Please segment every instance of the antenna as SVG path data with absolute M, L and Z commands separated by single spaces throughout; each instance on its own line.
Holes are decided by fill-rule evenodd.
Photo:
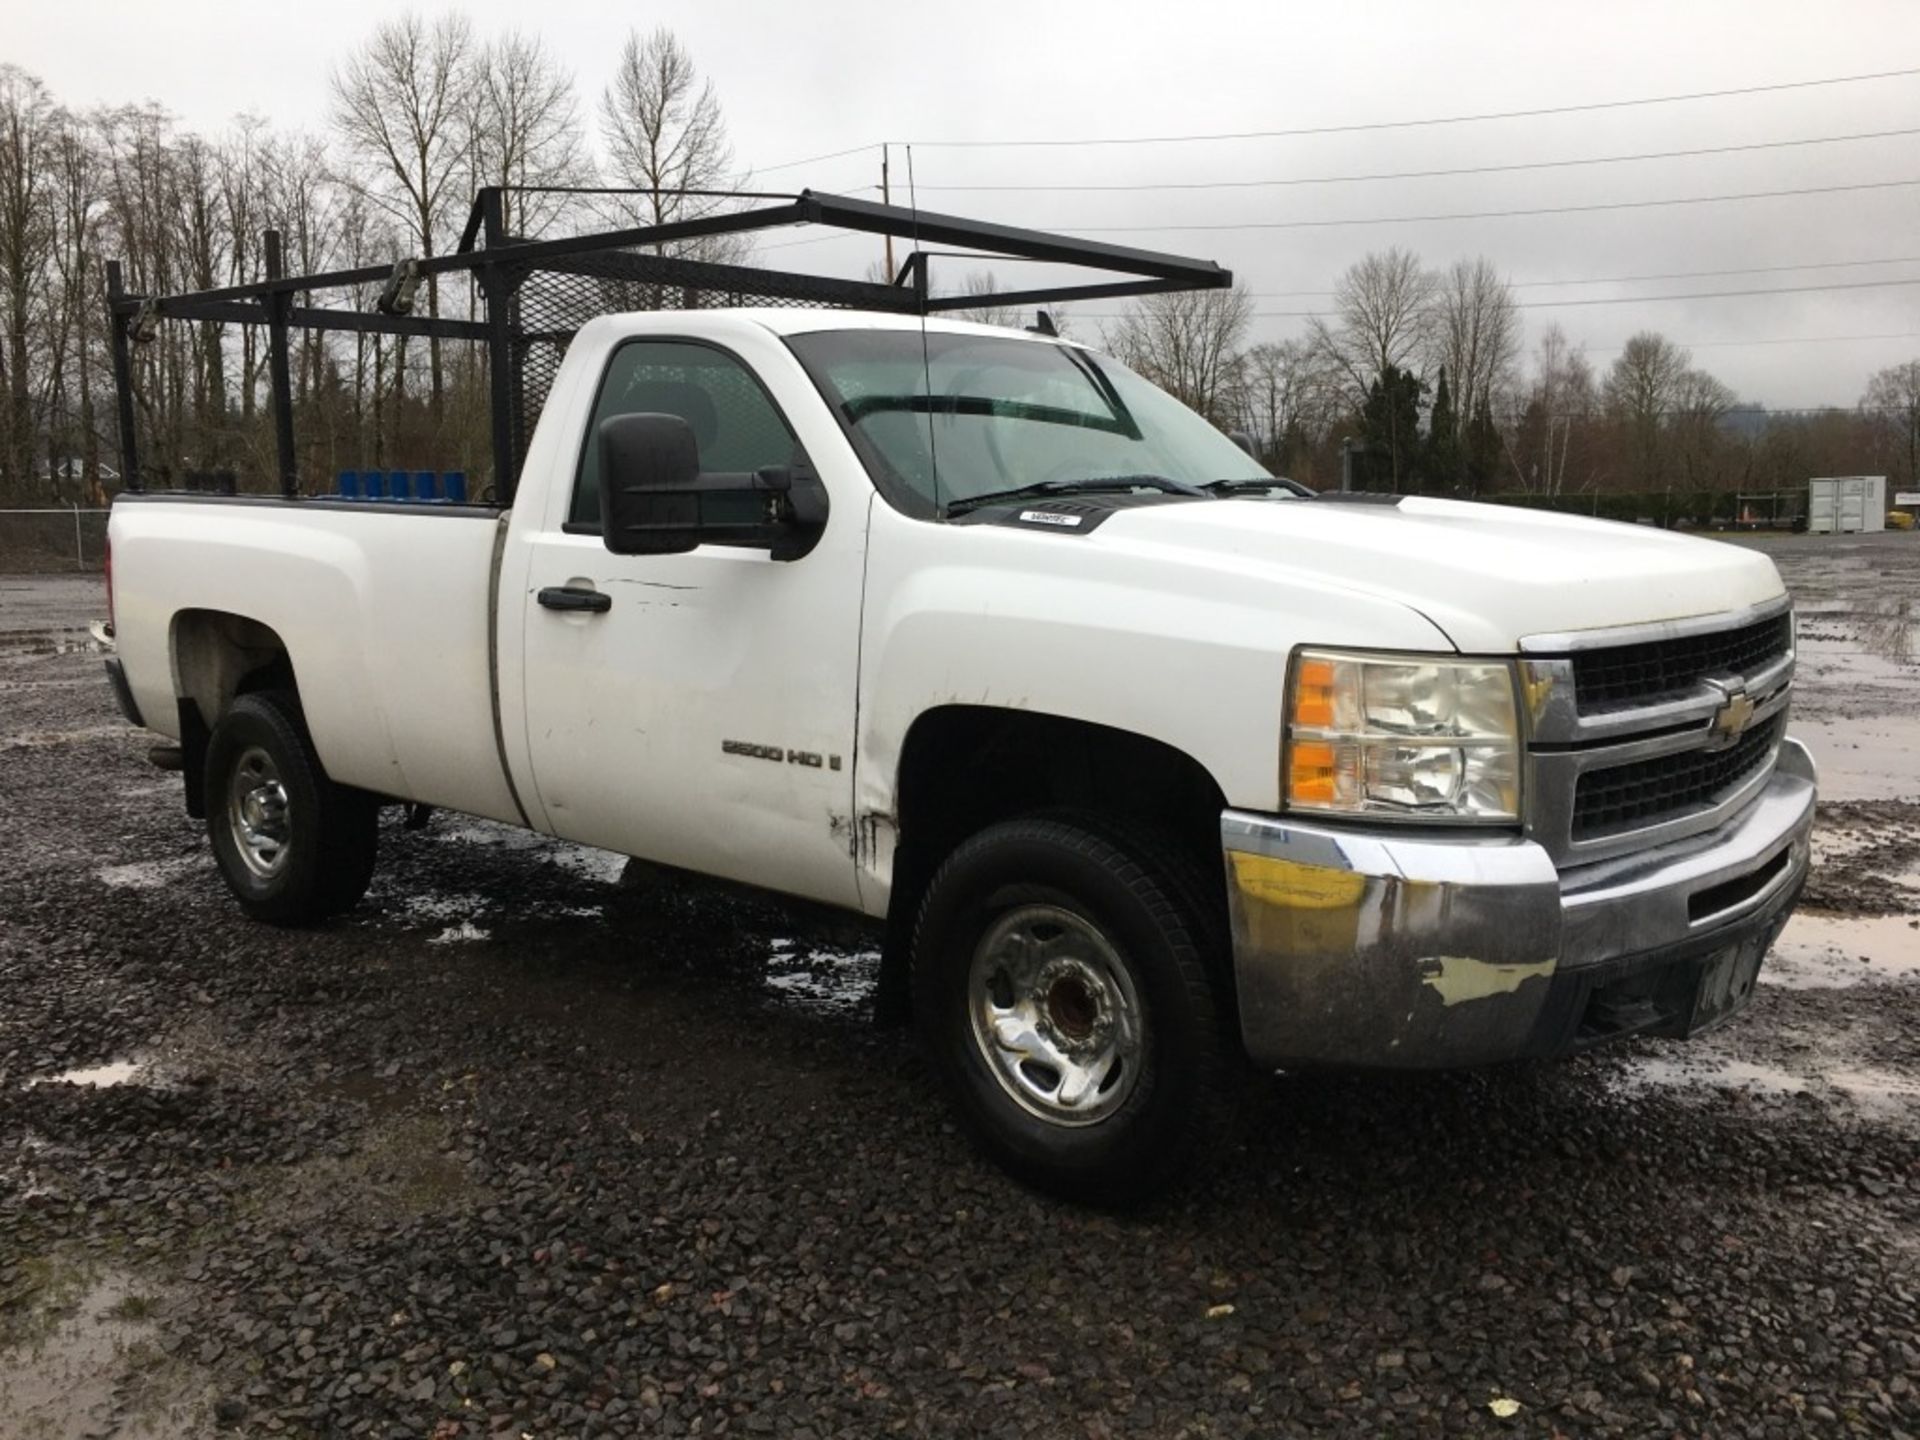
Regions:
M 940 512 L 937 452 L 927 321 L 930 281 L 929 258 L 921 248 L 912 144 L 905 145 L 914 252 L 912 258 L 915 268 L 923 365 L 923 377 L 928 403 L 927 414 L 930 473 L 936 517 Z
M 890 174 L 890 144 L 882 143 L 881 190 L 883 204 L 891 205 Z M 891 279 L 897 275 L 893 244 L 894 236 L 890 231 L 884 238 L 884 250 L 887 276 Z

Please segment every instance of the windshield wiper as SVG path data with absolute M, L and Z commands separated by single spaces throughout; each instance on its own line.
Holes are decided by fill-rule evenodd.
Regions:
M 1290 496 L 1309 497 L 1313 492 L 1297 482 L 1281 477 L 1223 479 L 1209 482 L 1200 487 L 1207 493 L 1216 496 L 1227 496 L 1279 492 Z
M 1199 487 L 1156 474 L 1143 473 L 1076 479 L 1056 479 L 955 499 L 945 506 L 944 514 L 956 515 L 990 505 L 1065 494 L 1111 492 L 1147 488 L 1165 493 L 1204 497 L 1207 492 Z

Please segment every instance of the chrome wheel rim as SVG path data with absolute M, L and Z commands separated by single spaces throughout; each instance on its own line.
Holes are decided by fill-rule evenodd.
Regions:
M 1086 918 L 1055 905 L 1035 904 L 1017 908 L 996 919 L 980 940 L 972 961 L 968 991 L 972 1038 L 989 1070 L 1011 1098 L 1029 1113 L 1057 1125 L 1078 1126 L 1099 1123 L 1123 1105 L 1140 1078 L 1145 1050 L 1144 1015 L 1130 975 L 1110 941 Z
M 285 868 L 290 850 L 291 829 L 288 796 L 273 758 L 261 747 L 251 747 L 242 753 L 234 767 L 228 791 L 228 820 L 239 858 L 251 875 L 263 880 L 273 878 Z

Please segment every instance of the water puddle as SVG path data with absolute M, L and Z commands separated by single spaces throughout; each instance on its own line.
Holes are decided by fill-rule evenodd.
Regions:
M 1628 1089 L 1655 1088 L 1739 1089 L 1769 1095 L 1804 1094 L 1810 1087 L 1810 1081 L 1781 1067 L 1754 1062 L 1727 1059 L 1713 1060 L 1652 1055 L 1635 1057 L 1628 1062 L 1623 1082 Z
M 1790 732 L 1808 746 L 1818 767 L 1820 798 L 1825 801 L 1920 800 L 1920 766 L 1914 759 L 1920 755 L 1920 715 L 1883 714 L 1830 720 L 1803 718 L 1796 713 Z
M 1877 1118 L 1899 1118 L 1920 1109 L 1920 1079 L 1871 1067 L 1838 1064 L 1804 1074 L 1763 1062 L 1693 1056 L 1643 1055 L 1627 1059 L 1624 1070 L 1612 1083 L 1629 1094 L 1657 1089 L 1706 1092 L 1732 1090 L 1772 1097 L 1807 1095 L 1843 1100 L 1862 1113 Z
M 209 1430 L 203 1406 L 184 1396 L 185 1386 L 158 1344 L 156 1317 L 162 1302 L 155 1288 L 120 1270 L 103 1270 L 81 1275 L 63 1272 L 54 1262 L 28 1260 L 25 1269 L 41 1271 L 42 1285 L 0 1352 L 0 1433 L 32 1440 L 79 1440 L 83 1437 L 112 1435 L 134 1440 L 183 1440 Z
M 1877 1116 L 1891 1117 L 1920 1109 L 1920 1079 L 1872 1068 L 1845 1068 L 1827 1072 L 1823 1078 L 1835 1088 L 1845 1094 L 1864 1110 Z
M 440 933 L 428 938 L 427 943 L 437 945 L 480 942 L 486 941 L 490 936 L 490 932 L 467 921 L 463 921 L 456 925 L 445 928 Z
M 1788 989 L 1828 989 L 1913 981 L 1920 976 L 1920 920 L 1910 916 L 1840 917 L 1802 910 L 1794 913 L 1761 969 L 1760 982 Z
M 448 816 L 436 819 L 423 833 L 425 837 L 438 842 L 517 850 L 534 849 L 557 843 L 533 831 L 475 818 Z
M 878 980 L 881 956 L 877 950 L 843 951 L 824 949 L 798 950 L 790 939 L 774 939 L 762 982 L 769 993 L 785 1003 L 816 1014 L 847 1015 L 861 1011 L 870 1001 Z
M 1920 648 L 1916 643 L 1917 631 L 1912 598 L 1899 598 L 1868 602 L 1855 611 L 1853 618 L 1862 642 L 1870 653 L 1898 663 L 1910 662 Z
M 101 868 L 95 871 L 96 878 L 102 883 L 112 888 L 143 890 L 163 888 L 181 875 L 202 865 L 203 861 L 198 858 L 181 857 L 176 859 L 135 862 Z
M 429 939 L 429 944 L 488 939 L 489 930 L 474 922 L 506 908 L 501 901 L 472 892 L 389 894 L 382 898 L 393 918 L 408 926 L 441 927 L 439 933 Z M 537 900 L 512 904 L 511 915 L 515 921 L 566 919 L 586 920 L 603 918 L 607 907 L 597 904 L 568 904 Z
M 46 749 L 99 739 L 116 739 L 141 734 L 128 725 L 120 724 L 84 726 L 61 730 L 28 731 L 0 737 L 0 751 Z
M 558 840 L 534 832 L 479 819 L 460 819 L 434 826 L 426 832 L 432 839 L 443 843 L 462 844 L 534 853 L 536 857 L 596 882 L 611 885 L 619 883 L 629 861 L 625 855 Z
M 73 629 L 17 629 L 0 631 L 0 658 L 39 657 L 86 653 L 101 653 L 107 648 L 85 627 Z
M 490 903 L 486 896 L 474 893 L 423 894 L 416 893 L 395 897 L 395 908 L 401 920 L 422 925 L 455 922 L 487 909 Z
M 628 857 L 614 852 L 560 842 L 553 842 L 554 849 L 545 858 L 558 865 L 591 881 L 608 885 L 618 884 L 629 862 Z
M 146 1062 L 128 1060 L 69 1070 L 55 1075 L 31 1079 L 26 1082 L 29 1088 L 45 1084 L 61 1084 L 90 1088 L 109 1088 L 134 1083 L 147 1069 Z

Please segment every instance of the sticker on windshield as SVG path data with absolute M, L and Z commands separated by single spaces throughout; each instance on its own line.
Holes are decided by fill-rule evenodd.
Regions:
M 1018 518 L 1024 522 L 1058 526 L 1077 527 L 1082 523 L 1082 517 L 1078 515 L 1028 510 L 1021 512 Z

